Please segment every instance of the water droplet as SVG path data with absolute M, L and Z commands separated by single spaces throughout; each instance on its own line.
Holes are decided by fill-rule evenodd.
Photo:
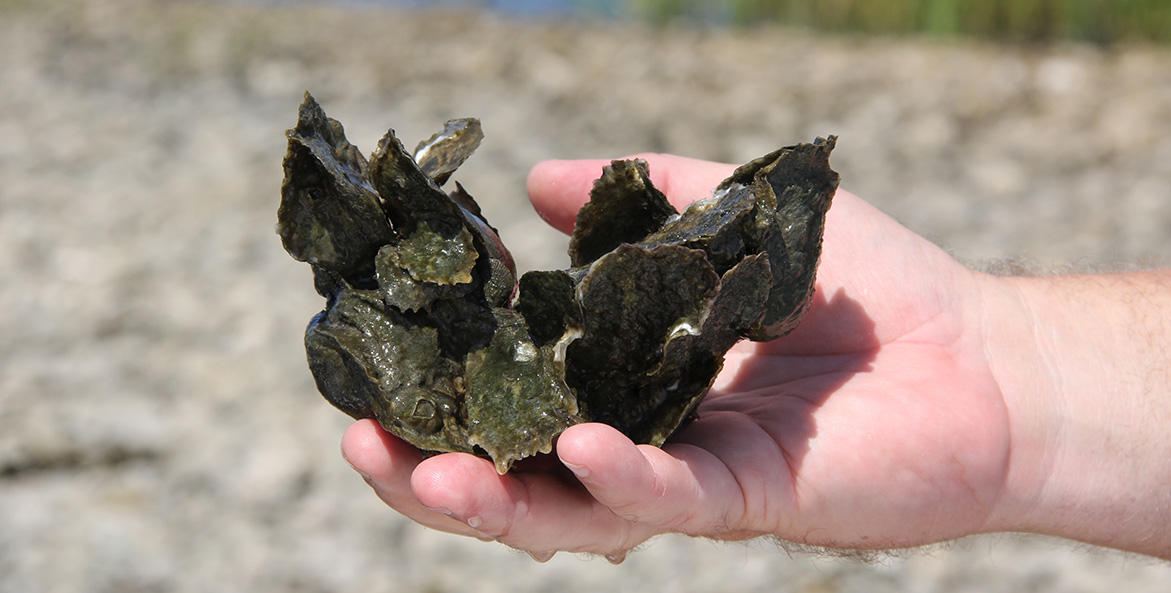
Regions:
M 553 558 L 556 552 L 554 551 L 526 551 L 527 554 L 535 561 L 539 563 L 544 563 L 548 562 L 552 558 Z

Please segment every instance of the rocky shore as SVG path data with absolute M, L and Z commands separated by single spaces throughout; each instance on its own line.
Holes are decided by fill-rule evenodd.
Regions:
M 563 554 L 543 565 L 501 546 L 428 531 L 384 508 L 337 452 L 348 419 L 320 398 L 305 367 L 303 325 L 321 307 L 307 267 L 288 258 L 273 231 L 285 141 L 305 89 L 346 126 L 351 141 L 369 151 L 389 125 L 410 145 L 455 116 L 481 117 L 487 139 L 457 177 L 478 198 L 525 270 L 564 267 L 566 240 L 533 214 L 522 191 L 529 166 L 543 158 L 610 157 L 651 150 L 739 163 L 785 144 L 838 134 L 834 165 L 848 188 L 975 266 L 1006 259 L 1046 268 L 1165 265 L 1171 255 L 1171 50 L 1150 47 L 1002 46 L 960 41 L 849 38 L 774 28 L 747 30 L 649 29 L 629 24 L 506 21 L 489 15 L 296 5 L 248 7 L 156 0 L 0 2 L 0 442 L 0 593 L 48 592 L 351 591 L 798 591 L 802 592 L 987 591 L 1166 591 L 1171 566 L 1047 539 L 989 535 L 873 563 L 787 553 L 771 543 L 718 544 L 681 537 L 660 537 L 619 565 Z

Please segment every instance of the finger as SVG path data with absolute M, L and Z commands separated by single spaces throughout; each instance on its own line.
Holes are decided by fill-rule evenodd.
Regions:
M 444 531 L 486 539 L 491 539 L 482 533 L 470 528 L 465 522 L 454 519 L 438 511 L 427 508 L 418 501 L 410 486 L 411 475 L 422 460 L 420 452 L 414 447 L 382 429 L 372 418 L 354 422 L 346 431 L 342 440 L 343 457 L 363 478 L 387 505 L 423 525 Z
M 476 529 L 512 547 L 540 554 L 557 551 L 586 552 L 610 555 L 621 554 L 656 534 L 647 527 L 622 520 L 596 501 L 571 477 L 549 471 L 527 472 L 512 471 L 501 477 L 490 461 L 467 455 L 442 455 L 424 461 L 415 472 L 412 485 L 419 500 L 430 507 L 442 509 Z
M 553 160 L 540 162 L 530 171 L 527 187 L 530 198 L 538 212 L 549 224 L 567 234 L 572 231 L 576 214 L 582 205 L 587 202 L 594 182 L 611 161 L 602 159 L 585 160 Z M 641 153 L 624 158 L 641 158 L 647 161 L 652 184 L 666 195 L 668 199 L 677 209 L 681 209 L 693 201 L 709 197 L 712 189 L 734 170 L 734 166 L 665 154 Z
M 575 472 L 593 497 L 619 517 L 633 523 L 649 526 L 653 532 L 677 532 L 719 538 L 739 529 L 740 518 L 744 514 L 743 497 L 732 474 L 719 458 L 701 448 L 687 444 L 669 445 L 663 449 L 647 445 L 636 445 L 614 428 L 603 424 L 584 424 L 568 428 L 559 439 L 557 452 L 564 463 Z
M 536 164 L 530 172 L 527 181 L 527 192 L 537 212 L 547 223 L 564 233 L 568 234 L 572 232 L 577 212 L 588 200 L 593 181 L 599 177 L 603 168 L 610 161 L 602 160 L 547 160 Z

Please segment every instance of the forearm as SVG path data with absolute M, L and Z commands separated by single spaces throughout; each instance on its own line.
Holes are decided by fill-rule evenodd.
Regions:
M 1010 466 L 1000 506 L 989 528 L 1049 534 L 1171 559 L 1171 270 L 1128 274 L 986 279 L 985 344 L 1008 408 L 1012 438 Z

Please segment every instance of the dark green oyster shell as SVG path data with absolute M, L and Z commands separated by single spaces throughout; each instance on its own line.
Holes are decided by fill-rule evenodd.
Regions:
M 321 393 L 337 407 L 355 418 L 376 418 L 383 427 L 426 452 L 459 451 L 490 457 L 503 474 L 518 460 L 552 450 L 554 438 L 570 425 L 589 421 L 608 422 L 637 442 L 660 445 L 691 416 L 723 366 L 725 352 L 741 339 L 768 341 L 794 330 L 810 304 L 826 215 L 839 180 L 827 162 L 835 137 L 783 148 L 740 167 L 707 198 L 678 213 L 652 184 L 644 160 L 615 161 L 605 168 L 580 213 L 570 244 L 571 269 L 529 272 L 518 279 L 511 255 L 464 187 L 440 189 L 484 137 L 477 119 L 453 120 L 409 154 L 390 130 L 368 161 L 345 139 L 343 129 L 307 94 L 289 141 L 277 231 L 291 256 L 312 266 L 316 290 L 327 299 L 326 308 L 310 322 L 305 339 L 309 365 Z

